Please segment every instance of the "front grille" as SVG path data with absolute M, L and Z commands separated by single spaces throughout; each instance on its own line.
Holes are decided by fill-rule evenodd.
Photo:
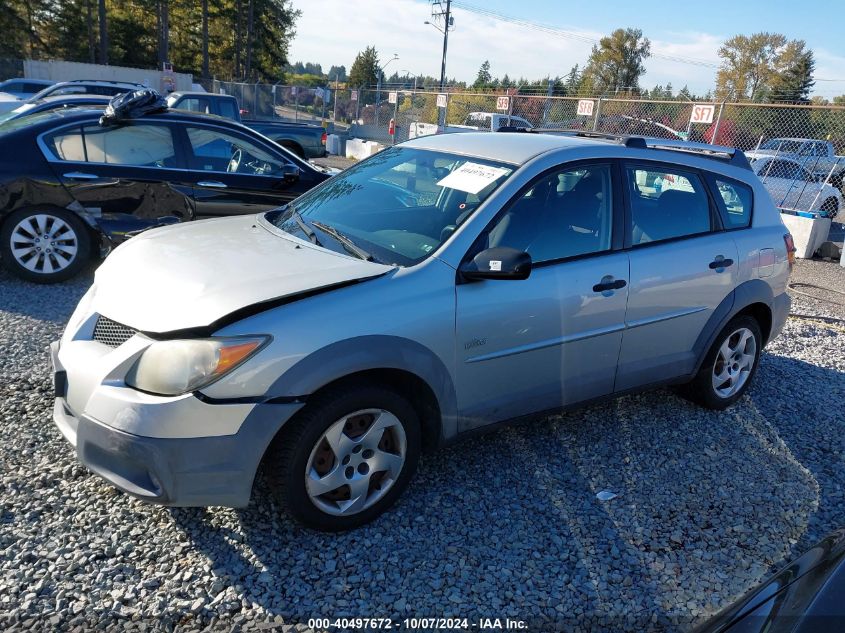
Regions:
M 94 330 L 93 339 L 103 344 L 116 348 L 123 344 L 134 335 L 137 331 L 100 315 L 97 319 Z

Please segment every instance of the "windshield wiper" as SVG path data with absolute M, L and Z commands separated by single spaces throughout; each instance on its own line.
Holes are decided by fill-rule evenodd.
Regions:
M 309 227 L 300 214 L 295 208 L 291 207 L 291 216 L 302 231 L 312 243 L 318 246 L 322 246 L 315 233 L 311 227 Z
M 347 251 L 363 260 L 370 261 L 376 261 L 372 254 L 371 254 L 356 244 L 348 237 L 333 227 L 322 223 L 318 221 L 312 221 L 312 224 L 324 232 L 335 238 Z

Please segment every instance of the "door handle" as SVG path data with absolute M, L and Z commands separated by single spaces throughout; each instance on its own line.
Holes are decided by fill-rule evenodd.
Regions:
M 734 263 L 732 259 L 726 258 L 722 256 L 718 256 L 709 264 L 709 268 L 720 272 Z
M 226 184 L 219 181 L 200 181 L 196 184 L 201 187 L 218 188 L 227 188 Z
M 66 178 L 76 180 L 93 180 L 98 178 L 98 176 L 94 174 L 87 173 L 81 172 L 71 172 L 63 174 L 63 177 Z
M 620 279 L 615 281 L 612 276 L 608 275 L 608 276 L 603 277 L 600 283 L 593 286 L 593 291 L 602 293 L 610 291 L 611 292 L 623 288 L 627 285 L 627 281 Z

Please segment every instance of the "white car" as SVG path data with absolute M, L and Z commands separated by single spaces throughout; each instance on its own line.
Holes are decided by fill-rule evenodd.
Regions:
M 818 176 L 814 175 L 797 161 L 788 158 L 768 156 L 761 156 L 749 159 L 755 172 L 768 190 L 776 206 L 782 209 L 801 211 L 819 211 L 828 217 L 835 218 L 842 210 L 845 205 L 842 195 L 836 187 L 826 183 Z
M 18 78 L 20 79 L 10 79 L 0 83 L 0 112 L 7 112 L 19 106 L 22 100 L 28 99 L 35 94 L 55 83 L 51 80 L 29 79 Z

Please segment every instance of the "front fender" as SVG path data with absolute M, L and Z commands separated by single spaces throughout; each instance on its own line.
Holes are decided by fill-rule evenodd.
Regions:
M 442 426 L 441 435 L 443 439 L 449 439 L 457 433 L 457 406 L 455 388 L 451 375 L 444 363 L 434 352 L 417 342 L 401 337 L 386 335 L 368 335 L 349 339 L 332 344 L 318 350 L 296 363 L 271 385 L 266 394 L 267 400 L 284 400 L 301 398 L 309 395 L 332 382 L 356 373 L 371 370 L 401 370 L 419 377 L 430 387 L 436 398 L 440 410 Z

